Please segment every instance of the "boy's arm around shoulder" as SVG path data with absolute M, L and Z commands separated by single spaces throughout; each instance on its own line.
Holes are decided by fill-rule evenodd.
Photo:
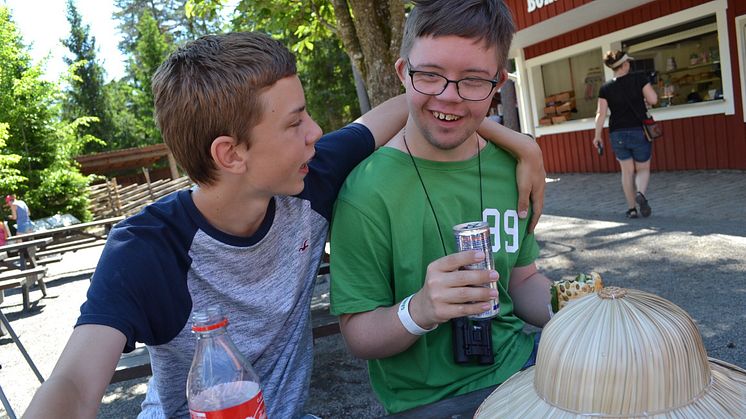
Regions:
M 543 163 L 543 157 L 540 147 L 530 136 L 511 130 L 486 117 L 478 129 L 479 134 L 514 155 L 518 161 L 516 172 L 517 183 L 519 195 L 518 202 L 518 207 L 519 218 L 527 218 L 529 205 L 531 203 L 533 213 L 528 229 L 529 233 L 534 231 L 542 212 L 544 196 L 546 174 Z
M 49 378 L 37 391 L 23 417 L 32 418 L 67 417 L 74 418 L 95 418 L 102 398 L 119 360 L 126 341 L 125 335 L 116 329 L 106 326 L 87 324 L 75 328 Z
M 358 118 L 354 122 L 359 123 L 365 126 L 369 129 L 375 140 L 375 149 L 385 144 L 403 128 L 408 116 L 408 112 L 405 95 L 398 95 L 378 105 Z

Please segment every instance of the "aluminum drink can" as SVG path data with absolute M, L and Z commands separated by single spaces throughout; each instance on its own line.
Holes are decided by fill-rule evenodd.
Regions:
M 463 270 L 494 270 L 494 261 L 492 255 L 489 223 L 482 221 L 476 221 L 459 224 L 453 227 L 457 251 L 476 250 L 484 252 L 485 256 L 483 261 L 462 267 Z M 499 314 L 499 296 L 491 300 L 491 308 L 483 313 L 469 316 L 472 319 L 487 319 L 495 317 Z M 484 286 L 497 290 L 497 281 L 494 281 Z

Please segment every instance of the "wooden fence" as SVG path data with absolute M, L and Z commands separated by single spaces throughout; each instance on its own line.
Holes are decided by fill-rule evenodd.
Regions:
M 119 186 L 115 177 L 103 183 L 93 185 L 89 187 L 90 210 L 95 220 L 123 215 L 130 216 L 140 211 L 143 207 L 172 192 L 191 187 L 192 183 L 188 177 L 183 177 L 173 180 L 158 180 L 142 184 L 133 184 L 123 187 Z

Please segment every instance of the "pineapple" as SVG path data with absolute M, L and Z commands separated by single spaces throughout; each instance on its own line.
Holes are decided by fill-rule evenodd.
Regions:
M 551 288 L 551 297 L 552 311 L 556 313 L 572 300 L 598 291 L 603 288 L 603 282 L 601 276 L 596 272 L 592 272 L 588 274 L 579 274 L 574 279 L 561 281 L 554 281 Z

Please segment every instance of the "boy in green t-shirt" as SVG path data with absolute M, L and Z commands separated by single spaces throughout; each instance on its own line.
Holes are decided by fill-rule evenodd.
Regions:
M 487 112 L 491 99 L 508 75 L 505 66 L 514 28 L 508 7 L 500 0 L 452 2 L 441 0 L 417 1 L 408 19 L 396 70 L 406 90 L 409 115 L 405 128 L 361 164 L 348 177 L 336 204 L 331 233 L 332 311 L 340 316 L 341 329 L 350 350 L 357 356 L 367 359 L 373 388 L 388 412 L 397 412 L 503 382 L 514 373 L 534 363 L 538 337 L 523 333 L 524 321 L 541 327 L 549 320 L 550 282 L 533 264 L 540 250 L 526 220 L 518 216 L 515 158 L 487 141 L 475 132 Z M 500 314 L 490 322 L 494 364 L 456 364 L 453 356 L 451 319 L 485 312 L 499 292 Z M 456 253 L 452 226 L 476 220 L 489 222 L 496 271 L 464 271 L 459 268 L 479 260 L 475 251 Z M 498 290 L 478 286 L 497 280 Z

